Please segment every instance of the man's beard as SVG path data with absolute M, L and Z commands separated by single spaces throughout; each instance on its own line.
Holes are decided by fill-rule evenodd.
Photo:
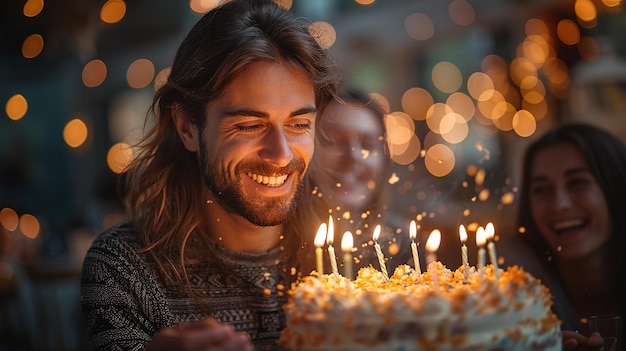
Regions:
M 273 226 L 281 224 L 292 218 L 303 193 L 303 177 L 306 166 L 301 158 L 294 159 L 285 167 L 273 167 L 267 164 L 240 163 L 235 166 L 234 175 L 229 172 L 228 165 L 214 160 L 210 160 L 206 149 L 201 147 L 199 153 L 199 161 L 204 183 L 216 197 L 216 201 L 228 212 L 238 214 L 250 222 L 258 226 Z M 276 174 L 289 174 L 290 177 L 297 173 L 301 177 L 294 182 L 294 188 L 291 196 L 277 197 L 264 197 L 258 198 L 253 194 L 244 194 L 241 176 L 246 177 L 248 173 L 263 175 Z M 259 187 L 267 186 L 258 183 Z

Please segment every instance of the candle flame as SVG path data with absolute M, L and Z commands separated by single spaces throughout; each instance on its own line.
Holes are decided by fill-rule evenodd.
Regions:
M 416 237 L 417 231 L 416 227 L 416 223 L 413 219 L 410 224 L 410 230 L 409 235 L 411 240 L 415 239 Z
M 319 228 L 315 237 L 314 241 L 314 245 L 317 247 L 322 247 L 326 238 L 327 234 L 327 227 L 326 223 L 322 223 Z
M 486 226 L 485 230 L 486 234 L 486 238 L 489 240 L 493 240 L 493 239 L 495 235 L 495 228 L 492 222 L 489 222 Z
M 459 227 L 459 231 L 460 239 L 463 244 L 467 241 L 468 237 L 465 227 L 461 224 Z
M 353 248 L 354 242 L 352 233 L 350 231 L 346 231 L 343 236 L 342 239 L 341 244 L 341 248 L 343 252 L 351 252 Z
M 334 225 L 332 215 L 329 215 L 328 231 L 327 234 L 326 240 L 327 244 L 332 245 L 334 240 Z
M 427 240 L 426 245 L 426 250 L 432 253 L 437 251 L 440 245 L 441 239 L 441 233 L 438 229 L 434 229 L 430 234 Z
M 486 233 L 485 229 L 481 226 L 477 229 L 476 234 L 476 244 L 481 247 L 485 245 L 486 243 Z
M 376 241 L 377 241 L 380 235 L 381 231 L 381 225 L 377 225 L 375 228 L 373 235 L 373 240 Z

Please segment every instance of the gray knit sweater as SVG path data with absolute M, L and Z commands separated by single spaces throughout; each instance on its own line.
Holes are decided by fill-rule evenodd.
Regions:
M 93 243 L 84 261 L 81 282 L 81 303 L 91 350 L 143 350 L 147 342 L 161 329 L 185 321 L 194 321 L 210 316 L 222 322 L 233 325 L 236 330 L 249 333 L 257 350 L 279 350 L 276 342 L 285 324 L 285 316 L 282 307 L 287 300 L 286 290 L 290 287 L 279 278 L 289 272 L 284 265 L 279 248 L 260 254 L 234 252 L 216 244 L 207 247 L 205 262 L 187 268 L 193 294 L 202 298 L 195 298 L 179 286 L 170 286 L 164 283 L 156 272 L 154 263 L 146 256 L 137 252 L 138 247 L 137 234 L 127 221 L 101 234 Z

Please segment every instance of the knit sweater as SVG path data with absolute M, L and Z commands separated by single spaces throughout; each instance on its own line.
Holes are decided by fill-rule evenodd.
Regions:
M 287 300 L 287 288 L 279 277 L 289 272 L 286 268 L 279 248 L 261 254 L 234 252 L 214 243 L 206 248 L 206 259 L 202 263 L 187 267 L 191 290 L 165 283 L 156 272 L 156 265 L 147 255 L 139 253 L 138 234 L 127 221 L 99 235 L 92 245 L 84 261 L 81 282 L 81 303 L 91 350 L 143 350 L 148 341 L 161 329 L 185 321 L 196 321 L 206 317 L 210 317 L 233 326 L 235 330 L 248 332 L 257 350 L 279 350 L 276 341 L 285 325 L 285 316 L 282 307 Z

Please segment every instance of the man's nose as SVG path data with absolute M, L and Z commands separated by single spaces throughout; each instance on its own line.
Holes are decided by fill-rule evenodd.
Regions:
M 267 162 L 272 163 L 279 167 L 284 167 L 292 160 L 293 154 L 285 131 L 280 128 L 270 128 L 269 132 L 265 136 L 263 141 L 264 145 L 260 153 L 261 158 Z

